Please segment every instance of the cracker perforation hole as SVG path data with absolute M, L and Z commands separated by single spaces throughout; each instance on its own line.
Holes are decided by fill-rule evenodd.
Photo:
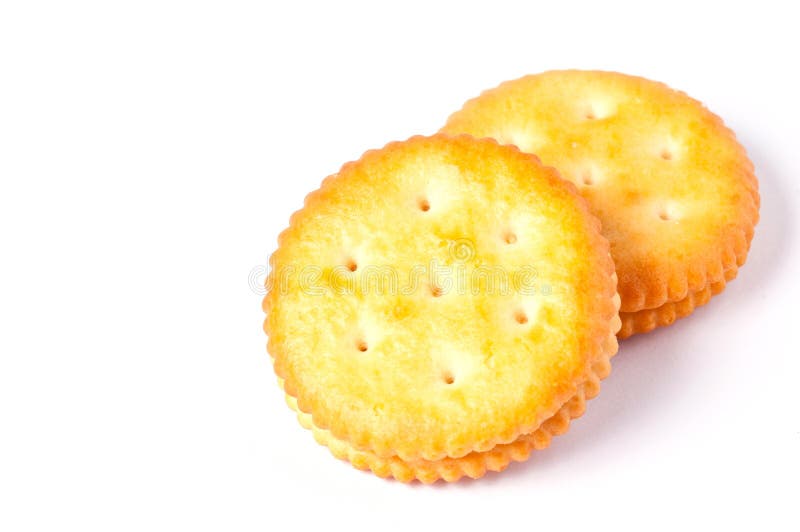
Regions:
M 512 231 L 507 231 L 504 235 L 503 237 L 503 241 L 507 244 L 512 245 L 510 244 L 515 244 L 517 241 L 517 235 Z
M 582 118 L 588 121 L 603 120 L 613 115 L 615 111 L 615 105 L 612 103 L 601 98 L 595 98 L 590 102 L 586 102 L 579 110 L 582 114 Z
M 672 219 L 672 217 L 669 212 L 665 209 L 661 209 L 658 213 L 658 217 L 663 221 L 668 221 Z
M 590 170 L 585 170 L 581 175 L 581 182 L 585 185 L 590 186 L 594 184 L 594 180 L 592 174 Z
M 417 204 L 418 204 L 418 208 L 423 212 L 428 212 L 431 208 L 429 200 L 427 198 L 421 197 L 423 198 L 419 198 Z
M 445 384 L 450 385 L 454 384 L 455 380 L 455 378 L 451 371 L 443 371 L 441 376 L 442 380 Z
M 430 285 L 430 292 L 432 297 L 437 298 L 442 296 L 443 292 L 442 288 L 436 285 Z
M 357 262 L 353 259 L 348 259 L 345 264 L 346 268 L 351 272 L 353 272 L 357 271 L 358 267 Z
M 527 324 L 529 320 L 525 312 L 521 310 L 517 310 L 514 315 L 514 318 L 517 323 L 521 325 Z
M 368 350 L 368 346 L 367 342 L 363 340 L 359 340 L 356 344 L 356 348 L 361 352 L 367 352 Z
M 661 158 L 668 161 L 673 159 L 673 154 L 669 149 L 665 148 L 661 150 L 660 155 Z

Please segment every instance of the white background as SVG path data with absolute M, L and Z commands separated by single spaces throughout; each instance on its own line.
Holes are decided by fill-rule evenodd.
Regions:
M 531 2 L 430 5 L 399 2 L 356 5 L 253 2 L 3 2 L 0 7 L 0 530 L 293 530 L 310 525 L 371 530 L 416 527 L 538 530 L 675 528 L 697 524 L 770 526 L 798 530 L 800 344 L 798 340 L 800 83 L 796 18 L 779 4 L 698 3 Z M 726 291 L 694 315 L 667 329 L 625 341 L 602 392 L 567 434 L 527 462 L 481 480 L 429 487 L 380 480 L 334 459 L 303 430 L 283 403 L 266 354 L 259 295 L 249 289 L 249 272 L 265 263 L 290 215 L 320 180 L 366 150 L 417 133 L 432 133 L 468 98 L 507 79 L 552 68 L 603 68 L 659 79 L 708 103 L 737 133 L 754 161 L 761 184 L 762 216 L 747 264 Z

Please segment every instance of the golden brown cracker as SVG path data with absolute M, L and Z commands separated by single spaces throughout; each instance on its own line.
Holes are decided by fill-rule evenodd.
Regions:
M 599 225 L 573 187 L 531 155 L 492 140 L 439 134 L 390 144 L 346 165 L 306 199 L 305 207 L 293 215 L 270 261 L 269 291 L 264 301 L 268 347 L 287 394 L 296 399 L 298 411 L 311 415 L 312 424 L 355 449 L 382 458 L 433 461 L 487 451 L 535 431 L 578 392 L 592 366 L 608 354 L 603 350 L 610 330 L 618 330 L 616 282 L 607 242 L 599 233 Z M 466 286 L 448 286 L 436 276 L 423 277 L 413 291 L 403 291 L 403 283 L 374 290 L 374 269 L 408 280 L 419 267 L 433 264 L 467 278 Z M 501 290 L 487 273 L 504 272 L 511 290 Z
M 573 182 L 602 222 L 604 235 L 609 239 L 619 279 L 623 321 L 620 338 L 664 324 L 689 313 L 709 287 L 726 281 L 744 263 L 758 218 L 759 198 L 756 176 L 744 150 L 722 120 L 697 101 L 656 81 L 612 72 L 568 70 L 547 72 L 508 81 L 470 101 L 450 118 L 441 131 L 452 134 L 467 133 L 516 145 L 524 151 L 534 153 L 546 164 L 555 166 L 563 176 Z

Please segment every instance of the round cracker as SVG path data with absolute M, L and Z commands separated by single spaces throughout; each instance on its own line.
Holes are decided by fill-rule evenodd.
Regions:
M 553 71 L 509 81 L 467 102 L 461 110 L 451 115 L 441 132 L 491 137 L 538 155 L 544 163 L 558 168 L 562 176 L 574 182 L 603 224 L 603 234 L 609 239 L 618 274 L 622 322 L 620 338 L 667 324 L 708 300 L 707 294 L 732 279 L 745 260 L 758 218 L 759 198 L 757 180 L 745 151 L 722 121 L 697 101 L 658 82 L 613 72 Z
M 599 233 L 599 225 L 573 187 L 533 156 L 492 140 L 440 135 L 413 138 L 365 153 L 359 161 L 347 164 L 306 199 L 305 207 L 294 214 L 270 261 L 269 291 L 264 301 L 268 347 L 287 394 L 297 399 L 297 409 L 312 416 L 313 424 L 357 449 L 404 460 L 437 460 L 487 450 L 534 431 L 576 393 L 595 362 L 604 356 L 603 345 L 610 330 L 618 326 L 616 285 L 607 242 Z M 400 282 L 376 286 L 375 271 Z M 509 281 L 505 290 L 486 273 Z M 420 268 L 438 275 L 419 277 Z M 453 284 L 443 283 L 445 271 Z

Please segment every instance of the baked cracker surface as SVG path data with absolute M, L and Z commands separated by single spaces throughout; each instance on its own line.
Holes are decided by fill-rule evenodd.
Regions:
M 546 72 L 506 82 L 468 102 L 449 118 L 442 131 L 494 138 L 539 156 L 544 163 L 555 166 L 565 178 L 573 182 L 603 223 L 603 233 L 609 240 L 619 279 L 623 321 L 620 337 L 649 330 L 688 313 L 708 289 L 734 277 L 737 269 L 744 263 L 758 218 L 759 200 L 758 185 L 751 162 L 733 134 L 716 115 L 685 94 L 654 81 L 613 72 L 567 70 Z
M 533 156 L 492 140 L 442 134 L 414 138 L 365 153 L 360 160 L 346 165 L 309 196 L 279 238 L 279 247 L 270 259 L 271 271 L 264 303 L 268 349 L 285 390 L 313 425 L 353 448 L 381 458 L 398 457 L 402 461 L 454 459 L 514 442 L 520 435 L 532 433 L 577 394 L 591 367 L 605 356 L 608 331 L 618 325 L 616 283 L 607 240 L 599 234 L 599 224 L 573 186 Z M 383 271 L 383 284 L 374 280 Z
M 300 411 L 294 398 L 287 395 L 286 400 L 289 407 L 296 412 L 300 424 L 312 432 L 316 441 L 329 449 L 335 457 L 348 461 L 358 469 L 370 471 L 383 478 L 392 477 L 402 482 L 419 481 L 428 485 L 439 480 L 454 482 L 466 477 L 477 479 L 491 471 L 498 472 L 505 470 L 513 461 L 520 462 L 527 460 L 533 450 L 542 450 L 549 446 L 553 437 L 567 432 L 571 421 L 583 415 L 588 400 L 593 398 L 600 392 L 600 381 L 609 375 L 611 370 L 610 357 L 617 352 L 616 325 L 611 332 L 604 348 L 606 354 L 592 365 L 585 381 L 579 384 L 577 393 L 567 401 L 550 417 L 531 433 L 521 435 L 511 443 L 498 445 L 486 451 L 473 451 L 460 458 L 447 457 L 434 461 L 420 459 L 407 462 L 396 456 L 380 457 L 368 451 L 357 450 L 347 442 L 336 438 L 328 431 L 314 425 L 310 415 Z

